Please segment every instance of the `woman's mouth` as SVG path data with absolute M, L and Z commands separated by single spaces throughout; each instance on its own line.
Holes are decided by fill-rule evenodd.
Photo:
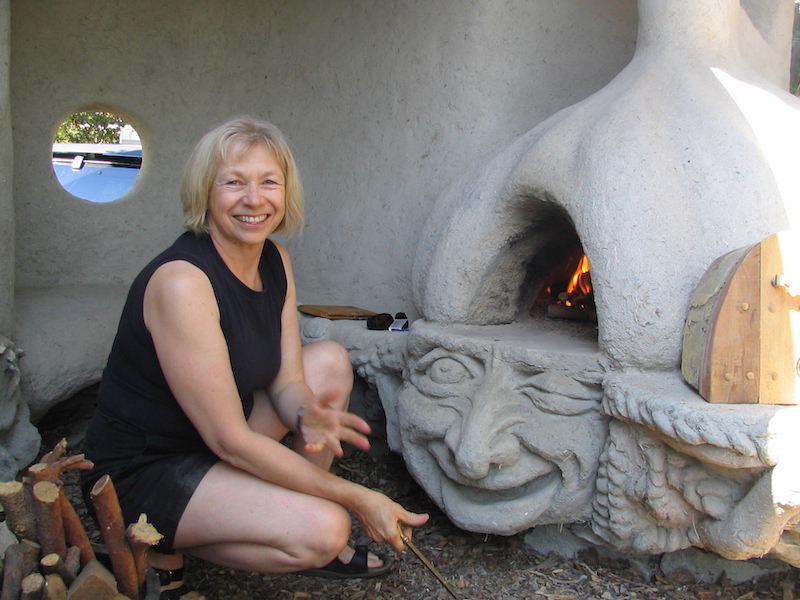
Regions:
M 253 224 L 257 224 L 262 222 L 267 219 L 267 215 L 248 216 L 244 215 L 241 215 L 233 217 L 237 220 L 244 223 Z

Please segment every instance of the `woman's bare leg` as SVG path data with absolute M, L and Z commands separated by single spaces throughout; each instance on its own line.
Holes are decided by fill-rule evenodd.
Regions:
M 224 463 L 217 463 L 202 480 L 182 516 L 175 537 L 175 548 L 223 566 L 248 571 L 279 573 L 324 566 L 340 554 L 346 545 L 350 534 L 351 522 L 346 510 L 335 503 L 273 485 Z
M 176 532 L 175 546 L 185 552 L 227 567 L 260 572 L 284 572 L 323 566 L 338 556 L 345 564 L 352 558 L 353 549 L 346 546 L 350 531 L 350 517 L 342 507 L 325 500 L 297 493 L 262 481 L 255 477 L 220 462 L 206 475 L 189 503 Z M 318 399 L 340 410 L 347 410 L 353 382 L 353 372 L 347 351 L 338 344 L 327 341 L 303 346 L 303 362 L 306 381 Z M 288 430 L 278 417 L 269 399 L 263 391 L 255 394 L 253 411 L 248 422 L 251 428 L 275 440 L 281 440 Z M 303 450 L 305 442 L 295 433 L 293 448 L 320 468 L 329 469 L 333 458 L 332 452 L 308 453 Z M 383 564 L 377 556 L 369 554 L 369 568 L 379 567 Z M 180 554 L 165 559 L 172 562 L 183 562 Z

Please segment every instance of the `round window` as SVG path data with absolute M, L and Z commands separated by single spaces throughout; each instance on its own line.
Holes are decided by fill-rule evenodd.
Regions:
M 120 198 L 130 190 L 139 174 L 142 161 L 142 149 L 139 137 L 134 128 L 123 119 L 109 112 L 87 111 L 71 114 L 59 127 L 52 147 L 52 166 L 56 177 L 62 186 L 73 195 L 92 202 L 108 202 Z

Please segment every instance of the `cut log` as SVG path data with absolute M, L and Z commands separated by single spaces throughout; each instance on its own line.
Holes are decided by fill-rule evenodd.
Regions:
M 94 506 L 98 522 L 107 548 L 113 571 L 119 585 L 119 591 L 131 598 L 137 597 L 139 589 L 137 573 L 134 558 L 125 536 L 125 525 L 118 499 L 113 483 L 108 475 L 104 475 L 95 484 L 90 493 L 90 497 Z
M 40 481 L 47 481 L 63 485 L 61 478 L 63 473 L 74 470 L 89 470 L 95 466 L 93 462 L 85 459 L 83 454 L 80 454 L 67 457 L 53 463 L 46 463 L 40 462 L 35 464 L 28 468 L 27 475 L 23 480 L 31 486 Z
M 39 573 L 31 573 L 23 579 L 21 586 L 20 600 L 43 600 L 43 596 L 45 584 L 44 577 Z
M 80 571 L 81 567 L 81 557 L 80 548 L 71 545 L 67 550 L 66 558 L 63 560 L 67 568 L 73 575 L 77 575 Z
M 46 600 L 67 600 L 67 586 L 60 576 L 56 574 L 45 575 L 45 596 Z
M 56 444 L 52 450 L 41 457 L 39 461 L 41 463 L 51 464 L 65 456 L 67 448 L 67 442 L 66 438 L 61 438 Z
M 39 550 L 36 545 L 24 543 L 13 544 L 6 550 L 4 566 L 3 581 L 2 591 L 0 591 L 0 600 L 18 600 L 21 594 L 22 582 L 25 577 L 35 571 L 39 554 Z
M 17 481 L 0 482 L 0 501 L 3 505 L 6 516 L 6 522 L 9 528 L 20 540 L 27 539 L 37 542 L 37 532 L 35 514 L 32 500 L 28 491 L 22 483 Z
M 126 531 L 126 536 L 132 551 L 136 568 L 138 585 L 140 591 L 146 583 L 147 553 L 150 548 L 158 543 L 163 537 L 152 524 L 147 522 L 147 518 L 145 514 L 141 514 L 138 521 L 129 525 Z
M 111 573 L 95 559 L 86 566 L 75 580 L 69 587 L 68 592 L 68 598 L 71 600 L 117 600 L 118 596 L 117 583 Z M 137 596 L 131 596 L 133 599 Z
M 40 560 L 41 571 L 46 574 L 57 574 L 68 587 L 73 582 L 77 575 L 69 569 L 63 559 L 56 553 L 52 553 L 45 556 Z
M 42 481 L 33 485 L 33 493 L 34 507 L 36 515 L 39 541 L 44 554 L 57 553 L 62 559 L 66 557 L 67 546 L 65 541 L 63 523 L 61 512 L 60 496 L 61 490 L 57 484 L 46 481 Z
M 42 456 L 39 461 L 28 469 L 28 474 L 24 479 L 25 482 L 32 486 L 40 481 L 49 481 L 55 483 L 63 484 L 60 479 L 62 474 L 65 472 L 77 469 L 86 470 L 93 468 L 94 464 L 90 461 L 85 459 L 84 455 L 80 454 L 72 456 L 66 456 L 67 446 L 67 442 L 64 437 L 54 446 L 53 450 Z
M 74 546 L 78 548 L 80 552 L 80 566 L 84 566 L 96 557 L 95 556 L 91 543 L 78 515 L 62 489 L 61 488 L 59 497 L 65 540 L 68 546 Z

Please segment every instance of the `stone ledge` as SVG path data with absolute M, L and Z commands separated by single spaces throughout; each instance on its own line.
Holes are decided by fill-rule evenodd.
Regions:
M 99 381 L 111 347 L 127 292 L 129 286 L 105 285 L 70 285 L 39 288 L 17 288 L 15 296 L 15 324 L 14 341 L 25 354 L 19 362 L 22 394 L 30 408 L 32 422 L 36 423 L 52 406 L 70 397 L 78 391 Z

